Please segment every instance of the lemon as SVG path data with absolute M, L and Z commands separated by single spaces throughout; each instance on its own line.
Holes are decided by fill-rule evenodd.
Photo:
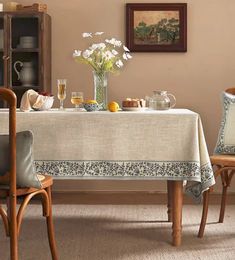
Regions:
M 109 103 L 108 106 L 108 110 L 111 112 L 117 112 L 119 108 L 119 106 L 117 102 L 113 101 Z
M 84 103 L 91 104 L 97 104 L 97 101 L 95 100 L 88 100 Z

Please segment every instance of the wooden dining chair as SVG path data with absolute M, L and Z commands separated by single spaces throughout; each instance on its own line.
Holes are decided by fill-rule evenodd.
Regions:
M 224 219 L 225 210 L 227 197 L 227 192 L 228 188 L 230 185 L 232 178 L 235 173 L 235 155 L 217 154 L 219 155 L 214 155 L 210 156 L 211 163 L 214 168 L 215 168 L 214 175 L 216 179 L 219 175 L 221 177 L 222 183 L 222 193 L 220 210 L 219 219 L 218 223 L 223 223 Z M 201 222 L 198 234 L 198 237 L 201 238 L 203 237 L 206 223 L 207 219 L 209 203 L 209 195 L 212 190 L 212 189 L 209 190 L 204 192 L 203 199 L 203 208 Z M 224 91 L 230 94 L 235 95 L 235 88 L 229 88 Z
M 42 203 L 43 209 L 43 214 L 46 218 L 48 238 L 52 257 L 53 260 L 57 260 L 58 259 L 55 240 L 53 223 L 52 216 L 51 188 L 53 181 L 51 177 L 47 176 L 42 177 L 41 184 L 42 188 L 38 189 L 30 187 L 26 188 L 17 188 L 16 177 L 16 107 L 16 96 L 11 90 L 0 87 L 0 98 L 7 102 L 9 106 L 9 138 L 10 156 L 9 185 L 0 185 L 0 198 L 6 201 L 7 211 L 0 205 L 0 215 L 2 218 L 5 229 L 6 235 L 10 237 L 10 260 L 18 260 L 18 238 L 20 231 L 20 227 L 22 222 L 22 218 L 26 207 L 31 199 L 36 195 L 40 195 Z M 16 208 L 17 202 L 17 197 L 23 197 L 23 201 L 20 205 L 18 212 Z

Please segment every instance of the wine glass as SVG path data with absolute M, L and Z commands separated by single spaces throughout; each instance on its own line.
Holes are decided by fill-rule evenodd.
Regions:
M 58 109 L 62 110 L 64 109 L 63 104 L 63 102 L 66 97 L 66 86 L 67 80 L 65 79 L 58 79 L 57 82 L 58 92 L 58 96 L 57 94 L 59 101 L 60 99 L 60 108 Z
M 74 106 L 75 104 L 75 110 L 79 110 L 81 103 L 82 105 L 83 99 L 83 92 L 72 92 L 71 95 L 71 102 Z

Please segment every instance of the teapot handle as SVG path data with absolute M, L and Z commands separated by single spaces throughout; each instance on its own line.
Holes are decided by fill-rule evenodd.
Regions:
M 23 63 L 20 61 L 16 61 L 14 64 L 14 69 L 18 77 L 18 80 L 20 80 L 20 74 L 19 69 L 18 71 L 16 67 L 18 63 L 21 67 L 23 67 Z
M 176 99 L 174 95 L 172 94 L 167 94 L 167 96 L 171 96 L 174 102 L 170 107 L 171 108 L 175 107 L 176 103 Z

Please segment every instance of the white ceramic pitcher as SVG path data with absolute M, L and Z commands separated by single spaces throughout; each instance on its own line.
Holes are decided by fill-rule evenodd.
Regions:
M 36 77 L 35 76 L 35 71 L 32 62 L 26 62 L 16 61 L 14 64 L 14 69 L 18 77 L 18 80 L 20 80 L 22 84 L 22 86 L 30 86 L 34 85 Z M 17 68 L 17 67 L 18 63 L 21 68 L 19 71 Z

